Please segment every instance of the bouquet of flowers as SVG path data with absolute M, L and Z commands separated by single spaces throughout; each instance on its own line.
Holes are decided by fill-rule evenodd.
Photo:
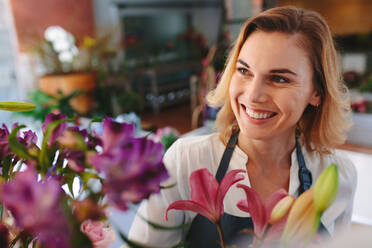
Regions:
M 128 209 L 128 203 L 137 203 L 160 190 L 160 183 L 169 177 L 162 161 L 163 151 L 163 145 L 145 137 L 134 137 L 134 125 L 116 122 L 109 118 L 104 119 L 102 125 L 102 134 L 72 124 L 63 114 L 48 114 L 42 126 L 43 136 L 39 146 L 38 137 L 32 130 L 26 130 L 24 125 L 15 124 L 10 128 L 4 125 L 0 129 L 0 165 L 1 171 L 0 180 L 0 247 L 27 247 L 31 244 L 35 247 L 62 248 L 79 247 L 107 247 L 113 240 L 114 232 L 108 227 L 106 208 L 112 206 L 124 211 Z M 28 104 L 10 103 L 0 103 L 0 109 L 14 111 L 30 110 L 34 107 Z
M 115 49 L 108 44 L 110 36 L 108 35 L 98 39 L 86 36 L 82 41 L 77 41 L 74 35 L 59 26 L 50 26 L 45 30 L 43 38 L 39 45 L 35 46 L 32 50 L 39 60 L 42 66 L 43 72 L 42 74 L 50 75 L 92 71 L 98 68 L 106 60 L 115 56 L 116 54 Z
M 16 124 L 10 129 L 4 125 L 0 128 L 0 166 L 1 170 L 0 197 L 0 247 L 13 247 L 17 244 L 21 247 L 49 247 L 54 248 L 85 247 L 106 248 L 114 239 L 114 234 L 107 222 L 106 208 L 110 205 L 126 212 L 130 203 L 137 203 L 159 191 L 161 182 L 169 177 L 162 161 L 164 146 L 146 137 L 134 137 L 135 125 L 116 122 L 109 118 L 103 120 L 101 134 L 70 124 L 63 114 L 48 114 L 42 128 L 44 134 L 40 146 L 37 145 L 38 136 L 31 130 L 21 131 L 25 126 Z M 322 214 L 333 202 L 338 192 L 338 174 L 337 165 L 332 164 L 318 177 L 314 187 L 306 191 L 296 199 L 281 188 L 264 202 L 255 190 L 243 184 L 236 185 L 245 192 L 246 198 L 236 203 L 238 208 L 250 214 L 253 224 L 253 243 L 248 247 L 298 247 L 299 242 L 304 247 L 318 241 L 317 232 Z M 173 209 L 197 212 L 216 224 L 220 237 L 221 247 L 227 247 L 224 241 L 224 231 L 221 227 L 220 223 L 224 210 L 223 200 L 230 187 L 244 178 L 242 170 L 233 170 L 226 174 L 220 184 L 207 169 L 200 169 L 193 172 L 190 177 L 191 200 L 177 201 L 169 205 L 164 218 L 167 220 L 168 212 Z M 33 106 L 28 104 L 12 103 L 0 103 L 0 109 L 15 111 L 31 110 Z M 132 242 L 119 232 L 122 239 L 132 247 L 143 247 L 139 244 Z M 154 228 L 163 229 L 160 225 L 147 221 Z
M 250 214 L 253 224 L 253 230 L 249 230 L 253 236 L 253 243 L 247 247 L 279 247 L 294 248 L 301 244 L 301 248 L 315 243 L 322 239 L 317 233 L 318 228 L 320 224 L 320 219 L 325 210 L 332 204 L 337 194 L 338 188 L 338 170 L 336 164 L 331 164 L 321 175 L 317 180 L 314 187 L 304 192 L 296 200 L 283 189 L 281 189 L 274 193 L 263 203 L 258 193 L 254 189 L 242 184 L 237 184 L 237 187 L 243 189 L 247 197 L 237 202 L 237 208 Z M 213 174 L 206 169 L 201 169 L 193 172 L 189 178 L 191 189 L 190 195 L 191 200 L 185 200 L 177 201 L 169 205 L 164 218 L 167 220 L 168 212 L 173 209 L 178 210 L 186 210 L 194 212 L 204 216 L 216 225 L 220 238 L 220 243 L 221 247 L 228 247 L 224 240 L 224 231 L 221 226 L 221 218 L 224 212 L 224 206 L 223 201 L 226 194 L 230 187 L 236 183 L 244 179 L 243 170 L 233 170 L 226 174 L 219 185 Z

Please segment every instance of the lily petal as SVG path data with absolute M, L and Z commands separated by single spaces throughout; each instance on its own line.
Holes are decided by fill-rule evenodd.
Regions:
M 172 209 L 181 210 L 186 210 L 190 211 L 195 212 L 202 215 L 214 223 L 218 223 L 220 216 L 213 215 L 213 213 L 204 208 L 205 207 L 197 202 L 186 200 L 181 200 L 175 202 L 168 206 L 164 217 L 165 221 L 168 221 L 168 211 Z
M 264 204 L 267 212 L 269 216 L 270 216 L 273 209 L 279 201 L 288 195 L 287 191 L 283 189 L 279 189 L 268 197 Z
M 285 225 L 287 221 L 289 213 L 287 213 L 284 217 L 270 227 L 265 235 L 265 240 L 266 242 L 270 242 L 272 241 L 277 242 L 281 237 L 285 227 Z
M 244 200 L 239 201 L 237 205 L 240 210 L 250 213 L 254 226 L 254 232 L 260 239 L 264 233 L 265 230 L 268 223 L 268 217 L 266 211 L 266 209 L 260 197 L 257 192 L 253 189 L 245 185 L 239 184 L 238 183 L 237 187 L 244 189 L 246 194 L 246 199 Z
M 281 240 L 285 242 L 285 243 L 292 242 L 296 239 L 296 240 L 300 240 L 306 237 L 302 234 L 307 233 L 308 238 L 312 237 L 317 229 L 319 223 L 317 219 L 316 209 L 315 208 L 313 198 L 313 189 L 311 189 L 306 191 L 302 194 L 299 197 L 295 202 L 290 211 L 287 222 L 285 226 Z
M 190 196 L 191 200 L 198 203 L 204 208 L 210 212 L 216 212 L 216 199 L 219 186 L 217 181 L 214 176 L 210 173 L 208 169 L 204 168 L 193 172 L 190 176 L 189 180 L 190 186 L 190 191 L 191 189 Z
M 216 210 L 222 214 L 220 215 L 222 215 L 224 211 L 223 204 L 223 200 L 227 192 L 231 186 L 235 184 L 235 183 L 244 179 L 244 176 L 238 173 L 245 173 L 245 171 L 243 170 L 233 170 L 229 172 L 223 177 L 219 186 L 216 201 L 217 207 L 218 209 Z

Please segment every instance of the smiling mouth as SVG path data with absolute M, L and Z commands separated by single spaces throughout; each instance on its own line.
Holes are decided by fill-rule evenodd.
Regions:
M 260 120 L 264 120 L 269 119 L 273 117 L 278 114 L 276 112 L 266 111 L 257 111 L 246 107 L 245 105 L 241 104 L 241 105 L 249 117 L 253 119 Z

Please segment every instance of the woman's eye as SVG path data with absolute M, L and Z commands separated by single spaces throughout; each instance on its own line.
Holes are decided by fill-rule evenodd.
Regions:
M 281 76 L 275 75 L 274 74 L 271 78 L 271 81 L 278 83 L 289 83 L 289 79 L 286 78 Z
M 247 75 L 248 74 L 248 70 L 246 68 L 242 67 L 238 67 L 237 70 L 243 75 Z

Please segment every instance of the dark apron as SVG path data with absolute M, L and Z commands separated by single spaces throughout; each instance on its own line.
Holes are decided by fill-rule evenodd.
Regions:
M 199 248 L 219 248 L 219 236 L 216 225 L 202 215 L 198 214 L 193 220 L 185 241 L 186 247 Z M 221 219 L 221 225 L 224 235 L 226 245 L 232 245 L 234 240 L 244 241 L 244 247 L 247 247 L 253 240 L 253 236 L 244 232 L 240 232 L 244 229 L 248 229 L 253 230 L 253 223 L 250 217 L 239 217 L 224 213 Z M 312 184 L 312 179 L 311 172 L 306 167 L 305 161 L 299 143 L 296 138 L 296 148 L 299 167 L 299 174 L 298 174 L 300 183 L 299 194 L 300 194 L 309 189 Z M 222 157 L 215 177 L 219 183 L 227 172 L 232 155 L 238 140 L 238 132 L 235 132 L 230 138 Z M 327 231 L 321 223 L 318 232 L 319 234 Z

